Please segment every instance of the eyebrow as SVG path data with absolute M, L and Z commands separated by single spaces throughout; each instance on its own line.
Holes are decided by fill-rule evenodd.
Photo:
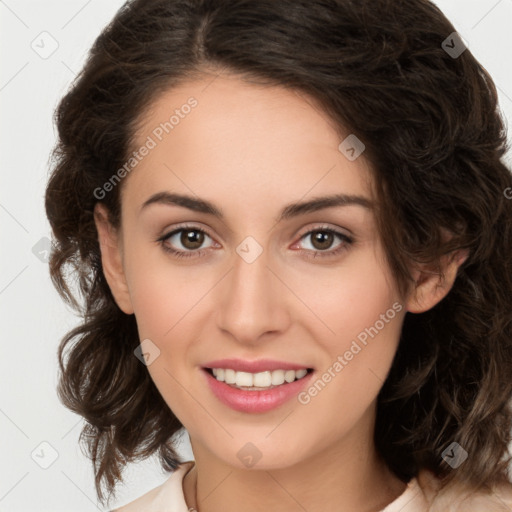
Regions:
M 308 213 L 327 208 L 345 206 L 359 206 L 370 210 L 374 209 L 372 201 L 365 197 L 356 195 L 338 194 L 315 198 L 308 201 L 287 204 L 276 219 L 277 222 Z M 212 215 L 224 221 L 224 216 L 222 211 L 209 201 L 185 195 L 167 192 L 158 192 L 147 199 L 141 207 L 140 213 L 152 204 L 157 204 L 181 206 L 194 211 Z

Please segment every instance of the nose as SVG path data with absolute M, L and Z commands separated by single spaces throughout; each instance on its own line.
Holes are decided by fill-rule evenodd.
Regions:
M 283 283 L 283 276 L 278 277 L 279 273 L 273 268 L 265 249 L 255 260 L 250 263 L 234 252 L 232 269 L 223 281 L 220 289 L 217 320 L 218 327 L 223 331 L 228 333 L 241 344 L 259 344 L 265 335 L 276 335 L 287 330 L 290 320 L 290 292 Z

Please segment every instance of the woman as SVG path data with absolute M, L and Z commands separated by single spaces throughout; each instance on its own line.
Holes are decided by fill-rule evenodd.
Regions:
M 164 469 L 174 472 L 165 483 L 117 511 L 196 511 L 267 510 L 405 511 L 508 510 L 512 505 L 512 486 L 507 475 L 511 426 L 512 364 L 512 204 L 504 192 L 512 186 L 511 174 L 501 161 L 507 143 L 493 82 L 440 11 L 428 1 L 136 0 L 125 5 L 95 42 L 86 66 L 57 110 L 59 141 L 45 202 L 56 245 L 50 261 L 52 279 L 64 298 L 83 314 L 84 322 L 65 337 L 59 349 L 61 401 L 88 421 L 82 434 L 94 463 L 98 496 L 103 500 L 102 483 L 112 493 L 125 464 L 158 453 Z M 172 437 L 184 426 L 189 434 L 195 461 L 180 461 Z M 86 303 L 81 307 L 69 287 L 65 266 L 70 263 Z

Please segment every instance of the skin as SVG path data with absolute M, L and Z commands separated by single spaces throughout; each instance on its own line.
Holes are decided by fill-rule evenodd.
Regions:
M 245 82 L 238 76 L 226 75 L 190 81 L 159 96 L 143 118 L 135 146 L 139 147 L 159 124 L 192 95 L 199 103 L 136 167 L 122 183 L 121 229 L 117 231 L 108 223 L 106 209 L 98 202 L 95 212 L 104 272 L 119 307 L 127 314 L 135 314 L 141 340 L 150 339 L 161 353 L 147 368 L 164 399 L 188 431 L 197 465 L 183 479 L 186 503 L 201 512 L 215 512 L 248 511 L 375 511 L 383 508 L 405 491 L 405 484 L 392 474 L 376 453 L 373 441 L 376 400 L 394 358 L 405 313 L 429 310 L 449 292 L 462 258 L 443 261 L 445 280 L 419 267 L 413 270 L 417 285 L 406 298 L 398 295 L 375 224 L 374 210 L 355 205 L 337 206 L 275 222 L 276 217 L 285 205 L 335 193 L 354 194 L 375 202 L 372 192 L 373 175 L 364 155 L 351 162 L 337 149 L 344 137 L 314 101 L 295 91 Z M 293 399 L 269 412 L 253 414 L 234 411 L 217 400 L 206 384 L 200 367 L 209 360 L 226 357 L 279 359 L 314 368 L 318 377 L 345 352 L 359 333 L 375 323 L 396 302 L 403 308 L 307 405 Z M 166 252 L 156 240 L 185 222 L 206 231 L 201 247 L 205 253 L 181 260 Z M 164 191 L 193 195 L 212 202 L 225 214 L 223 220 L 176 205 L 154 204 L 141 211 L 142 204 L 155 193 Z M 235 250 L 248 235 L 256 240 L 264 252 L 249 265 Z M 336 236 L 322 248 L 308 232 L 325 227 L 354 238 L 351 245 Z M 261 458 L 253 468 L 246 468 L 236 454 L 249 441 L 261 452 Z M 177 235 L 163 243 L 183 252 L 197 250 Z M 142 500 L 123 510 L 139 510 Z M 344 244 L 339 255 L 326 256 Z

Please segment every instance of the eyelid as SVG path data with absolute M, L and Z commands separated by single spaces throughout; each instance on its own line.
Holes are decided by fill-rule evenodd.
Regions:
M 330 231 L 334 232 L 352 239 L 353 235 L 351 231 L 347 229 L 325 223 L 321 223 L 309 226 L 302 231 L 302 230 L 295 236 L 301 238 L 305 235 L 309 234 L 314 231 L 319 231 L 323 230 Z
M 180 231 L 185 230 L 195 230 L 203 232 L 209 236 L 210 238 L 215 239 L 215 238 L 210 232 L 208 228 L 199 223 L 185 223 L 183 224 L 179 224 L 168 229 L 163 230 L 162 234 L 158 239 L 166 239 Z

